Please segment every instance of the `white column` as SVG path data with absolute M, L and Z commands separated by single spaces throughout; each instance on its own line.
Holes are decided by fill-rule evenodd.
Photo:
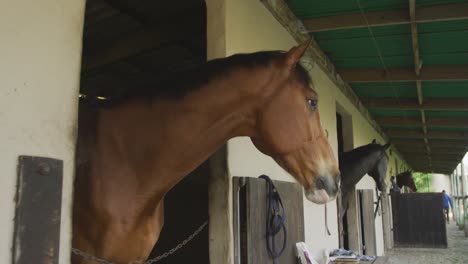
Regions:
M 455 169 L 451 175 L 450 174 L 451 184 L 451 196 L 453 201 L 453 205 L 454 207 L 452 208 L 453 218 L 456 222 L 457 217 L 456 202 L 455 198 L 456 194 L 456 188 L 455 181 L 456 173 Z
M 457 197 L 461 197 L 462 193 L 459 169 L 459 164 L 456 168 L 456 183 Z M 459 198 L 456 199 L 457 209 L 457 224 L 460 225 L 462 221 L 462 207 Z
M 1 177 L 0 206 L 2 212 L 0 219 L 0 263 L 12 263 L 11 252 L 13 237 L 13 222 L 15 210 L 14 198 L 16 187 L 18 155 L 43 156 L 64 160 L 63 177 L 60 255 L 60 263 L 69 263 L 70 256 L 72 187 L 74 172 L 74 158 L 76 135 L 76 127 L 82 39 L 85 0 L 66 1 L 46 0 L 37 1 L 25 0 L 15 0 L 13 1 L 0 1 L 0 172 Z
M 460 171 L 460 175 L 461 185 L 460 183 L 461 191 L 460 196 L 463 197 L 465 196 L 467 191 L 466 186 L 466 180 L 464 174 L 463 161 L 461 161 L 460 165 L 459 163 Z M 464 225 L 465 207 L 464 197 L 459 199 L 460 203 L 460 224 L 463 225 Z

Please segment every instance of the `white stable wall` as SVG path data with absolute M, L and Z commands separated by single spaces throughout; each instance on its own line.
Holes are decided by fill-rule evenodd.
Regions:
M 451 195 L 452 194 L 450 178 L 450 175 L 440 174 L 432 174 L 432 178 L 430 183 L 431 187 L 434 192 L 440 192 L 443 190 L 445 190 L 447 194 Z
M 13 1 L 0 1 L 0 170 L 1 176 L 0 207 L 2 211 L 0 218 L 0 263 L 11 263 L 11 252 L 13 237 L 13 221 L 15 209 L 14 199 L 16 187 L 18 155 L 44 156 L 64 160 L 63 191 L 61 225 L 60 263 L 69 263 L 71 231 L 71 217 L 72 185 L 74 166 L 74 154 L 76 131 L 77 101 L 79 86 L 82 34 L 85 0 L 43 0 L 39 1 L 15 0 Z

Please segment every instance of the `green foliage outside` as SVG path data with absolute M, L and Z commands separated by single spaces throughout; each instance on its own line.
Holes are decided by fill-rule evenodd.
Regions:
M 413 178 L 417 188 L 417 192 L 422 192 L 420 193 L 427 192 L 432 192 L 434 191 L 431 185 L 432 178 L 432 174 L 426 173 L 413 172 Z

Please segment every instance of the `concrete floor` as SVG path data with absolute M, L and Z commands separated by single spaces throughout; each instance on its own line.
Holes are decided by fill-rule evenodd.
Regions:
M 463 230 L 459 230 L 452 220 L 451 223 L 447 225 L 448 243 L 448 248 L 444 249 L 395 249 L 387 253 L 388 258 L 385 264 L 462 264 L 468 264 L 468 237 L 465 237 Z

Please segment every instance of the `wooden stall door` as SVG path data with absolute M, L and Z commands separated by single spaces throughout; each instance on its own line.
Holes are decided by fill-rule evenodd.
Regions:
M 269 255 L 266 244 L 266 204 L 267 186 L 265 180 L 256 178 L 244 177 L 234 177 L 234 201 L 236 201 L 234 207 L 238 209 L 234 220 L 237 231 L 236 248 L 236 263 L 245 264 L 264 264 L 273 263 L 272 259 Z M 295 183 L 279 181 L 273 181 L 281 196 L 286 214 L 287 243 L 286 248 L 281 257 L 277 259 L 277 263 L 286 264 L 296 264 L 295 251 L 295 243 L 304 241 L 304 230 L 303 197 L 302 188 L 299 184 Z M 278 247 L 282 247 L 283 235 L 281 231 L 276 238 Z
M 403 193 L 401 194 L 391 194 L 393 222 L 394 247 L 410 247 L 433 248 L 447 248 L 447 237 L 446 226 L 443 211 L 442 193 Z

